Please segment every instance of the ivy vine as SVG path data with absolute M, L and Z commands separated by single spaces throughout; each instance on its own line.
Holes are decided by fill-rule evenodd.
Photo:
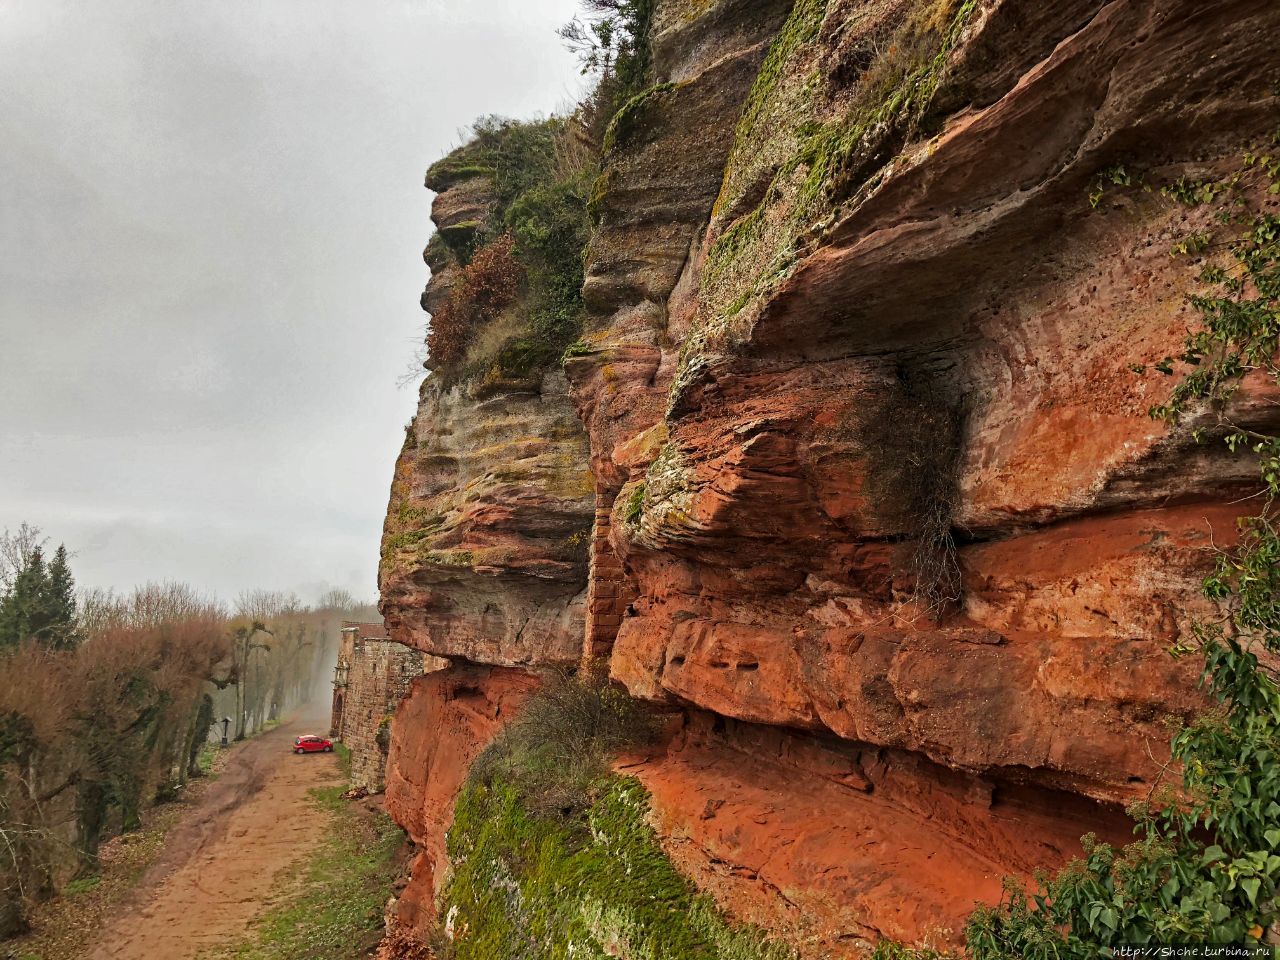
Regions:
M 1178 180 L 1160 190 L 1164 197 L 1185 205 L 1221 204 L 1216 229 L 1230 228 L 1234 236 L 1221 242 L 1209 230 L 1190 234 L 1174 245 L 1174 255 L 1211 254 L 1199 277 L 1202 289 L 1187 297 L 1200 322 L 1186 337 L 1181 352 L 1151 365 L 1157 374 L 1179 378 L 1168 400 L 1149 409 L 1150 417 L 1174 425 L 1194 419 L 1197 442 L 1220 436 L 1231 451 L 1250 451 L 1259 461 L 1261 505 L 1258 515 L 1242 520 L 1238 546 L 1219 555 L 1202 588 L 1218 614 L 1194 622 L 1172 654 L 1203 657 L 1202 683 L 1214 708 L 1174 736 L 1170 754 L 1183 775 L 1180 790 L 1166 788 L 1131 809 L 1138 839 L 1120 850 L 1086 836 L 1085 855 L 1053 876 L 1039 876 L 1034 890 L 1008 880 L 1003 904 L 974 912 L 965 930 L 970 960 L 1072 960 L 1115 956 L 1119 945 L 1280 943 L 1280 691 L 1276 666 L 1280 653 L 1280 526 L 1275 505 L 1280 492 L 1280 436 L 1235 419 L 1230 402 L 1248 376 L 1280 383 L 1280 218 L 1251 202 L 1260 181 L 1264 195 L 1280 195 L 1280 130 L 1267 150 L 1245 154 L 1242 172 L 1223 180 Z M 1111 187 L 1150 187 L 1120 166 L 1100 173 L 1088 198 L 1094 207 Z M 924 960 L 942 955 L 886 943 L 876 949 L 876 960 Z

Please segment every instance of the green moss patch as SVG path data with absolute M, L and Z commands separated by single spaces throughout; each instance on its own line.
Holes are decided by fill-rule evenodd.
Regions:
M 653 739 L 655 723 L 640 705 L 600 677 L 551 679 L 516 722 L 477 760 L 458 803 L 447 843 L 453 871 L 441 902 L 447 958 L 466 960 L 519 957 L 529 960 L 582 960 L 625 957 L 635 960 L 790 960 L 789 949 L 766 940 L 756 929 L 728 924 L 710 900 L 672 866 L 649 824 L 649 797 L 639 780 L 611 773 L 607 761 L 621 750 Z
M 578 818 L 568 822 L 530 812 L 516 787 L 502 781 L 468 786 L 459 801 L 448 845 L 454 873 L 445 895 L 445 915 L 453 938 L 449 955 L 458 960 L 490 960 L 495 957 L 553 958 L 560 960 L 625 956 L 637 960 L 786 960 L 792 953 L 751 929 L 731 926 L 719 914 L 714 904 L 672 866 L 647 822 L 648 798 L 643 786 L 633 778 L 610 776 L 595 783 L 595 799 Z
M 624 516 L 627 522 L 633 524 L 638 523 L 643 514 L 646 491 L 646 484 L 641 482 L 632 492 L 627 501 L 624 511 Z
M 604 137 L 603 148 L 606 153 L 628 142 L 642 129 L 647 110 L 658 97 L 676 88 L 676 84 L 668 82 L 653 86 L 628 99 L 610 121 Z

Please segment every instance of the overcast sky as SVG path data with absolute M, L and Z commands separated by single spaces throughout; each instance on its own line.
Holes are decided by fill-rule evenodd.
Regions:
M 458 142 L 460 129 L 484 112 L 523 117 L 552 111 L 573 99 L 583 82 L 554 32 L 578 7 L 571 0 L 0 0 L 0 528 L 31 522 L 75 552 L 73 568 L 82 585 L 125 588 L 150 579 L 180 578 L 230 598 L 246 587 L 293 590 L 309 601 L 330 584 L 373 596 L 380 531 L 394 460 L 415 402 L 414 388 L 396 388 L 425 325 L 417 300 L 427 276 L 420 254 L 429 232 L 425 166 Z

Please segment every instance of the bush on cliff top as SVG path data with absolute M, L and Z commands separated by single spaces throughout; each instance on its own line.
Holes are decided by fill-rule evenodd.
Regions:
M 441 192 L 469 178 L 483 177 L 493 182 L 493 203 L 487 221 L 457 225 L 441 232 L 442 240 L 460 265 L 466 266 L 474 256 L 506 234 L 514 238 L 514 255 L 523 268 L 527 282 L 522 298 L 527 321 L 523 332 L 503 348 L 460 365 L 480 321 L 459 292 L 448 307 L 456 316 L 432 319 L 433 332 L 440 325 L 450 328 L 429 347 L 431 366 L 457 378 L 526 376 L 552 366 L 581 332 L 584 315 L 582 296 L 584 256 L 590 237 L 589 201 L 608 124 L 626 102 L 648 86 L 651 72 L 650 40 L 654 0 L 583 0 L 586 16 L 563 27 L 561 37 L 579 54 L 584 74 L 594 75 L 596 83 L 571 116 L 524 122 L 492 116 L 476 121 L 469 141 L 427 170 L 426 186 Z
M 490 178 L 495 200 L 486 221 L 469 226 L 459 237 L 445 237 L 446 244 L 463 271 L 463 279 L 432 319 L 428 345 L 432 367 L 466 379 L 496 367 L 497 376 L 525 375 L 549 366 L 580 333 L 582 318 L 583 253 L 590 235 L 585 203 L 595 166 L 584 165 L 571 145 L 575 134 L 572 122 L 559 118 L 528 122 L 489 117 L 476 123 L 471 141 L 428 171 L 428 183 L 447 189 L 463 170 Z M 522 349 L 499 349 L 493 354 L 473 359 L 464 370 L 462 363 L 479 329 L 517 301 L 525 320 L 517 339 L 526 342 Z M 500 308 L 492 310 L 492 301 L 476 303 L 473 296 L 498 281 L 505 298 Z M 513 288 L 506 283 L 511 277 L 519 280 Z

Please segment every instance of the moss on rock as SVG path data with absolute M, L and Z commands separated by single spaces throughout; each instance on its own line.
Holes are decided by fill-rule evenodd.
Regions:
M 447 843 L 453 869 L 441 909 L 451 941 L 450 955 L 457 960 L 490 960 L 495 957 L 523 957 L 532 960 L 581 960 L 622 956 L 636 960 L 790 960 L 791 950 L 764 938 L 757 930 L 727 923 L 712 901 L 674 868 L 648 822 L 649 799 L 642 785 L 633 778 L 609 775 L 591 785 L 594 798 L 581 814 L 567 819 L 536 813 L 529 808 L 517 787 L 503 780 L 468 785 L 459 800 Z

